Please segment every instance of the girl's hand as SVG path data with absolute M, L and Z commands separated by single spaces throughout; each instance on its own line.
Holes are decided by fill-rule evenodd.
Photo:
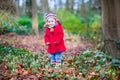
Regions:
M 50 42 L 47 42 L 46 45 L 49 46 L 50 44 Z
M 54 32 L 54 28 L 50 28 L 50 32 Z
M 44 24 L 44 27 L 47 28 L 49 26 L 46 22 L 46 24 Z

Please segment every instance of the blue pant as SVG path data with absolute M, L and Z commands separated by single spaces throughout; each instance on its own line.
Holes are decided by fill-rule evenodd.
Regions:
M 52 54 L 50 56 L 50 61 L 51 63 L 56 62 L 57 63 L 61 63 L 62 59 L 62 52 L 58 52 L 60 53 Z

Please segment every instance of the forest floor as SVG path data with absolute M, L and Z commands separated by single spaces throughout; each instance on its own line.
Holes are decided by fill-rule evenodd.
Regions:
M 47 54 L 47 48 L 44 43 L 43 35 L 42 35 L 38 37 L 37 37 L 33 35 L 28 36 L 24 35 L 18 35 L 14 33 L 10 33 L 8 34 L 0 35 L 0 44 L 7 45 L 8 47 L 8 45 L 13 47 L 16 48 L 23 48 L 34 53 L 38 53 Z M 74 55 L 79 54 L 88 49 L 93 48 L 95 47 L 95 43 L 94 43 L 90 41 L 86 41 L 79 36 L 73 35 L 75 36 L 71 35 L 73 36 L 65 36 L 65 37 L 64 39 L 67 50 L 63 53 L 66 55 Z
M 8 34 L 0 35 L 0 44 L 7 46 L 11 46 L 15 48 L 23 48 L 33 53 L 35 53 L 42 54 L 40 53 L 47 55 L 47 48 L 44 43 L 43 35 L 42 35 L 38 37 L 37 37 L 33 35 L 28 36 L 22 35 L 18 35 L 14 33 L 10 33 Z M 85 50 L 93 48 L 97 45 L 96 44 L 91 42 L 92 41 L 86 41 L 79 36 L 72 35 L 72 36 L 65 35 L 65 38 L 64 39 L 67 50 L 63 53 L 65 55 L 74 56 L 82 54 Z M 19 80 L 31 80 L 35 79 L 33 80 L 38 80 L 35 75 L 28 75 L 30 74 L 26 75 L 19 76 L 20 79 Z M 18 79 L 17 78 L 12 76 L 10 80 L 18 80 Z M 5 65 L 3 69 L 7 68 L 6 67 Z M 3 76 L 1 73 L 0 75 L 0 79 L 2 75 Z M 2 64 L 0 64 L 0 65 L 2 68 Z M 64 68 L 63 71 L 61 72 L 64 72 Z M 2 69 L 1 67 L 0 69 Z M 5 69 L 4 71 L 6 71 Z M 28 70 L 27 72 L 29 72 Z M 24 74 L 23 72 L 22 74 Z M 69 69 L 68 70 L 69 72 Z

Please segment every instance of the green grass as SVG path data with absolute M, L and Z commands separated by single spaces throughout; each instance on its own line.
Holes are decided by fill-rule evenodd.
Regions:
M 8 65 L 8 69 L 13 75 L 13 73 L 17 75 L 17 72 L 14 72 L 17 70 L 17 66 L 20 65 L 22 65 L 22 68 L 26 69 L 24 70 L 28 70 L 32 69 L 32 73 L 35 74 L 43 74 L 43 75 L 46 79 L 48 78 L 55 79 L 62 78 L 67 78 L 72 80 L 76 79 L 75 80 L 79 79 L 78 78 L 77 74 L 82 73 L 82 77 L 83 75 L 84 79 L 88 79 L 88 75 L 89 76 L 91 72 L 93 72 L 97 75 L 93 75 L 92 78 L 94 80 L 99 79 L 97 78 L 105 79 L 109 79 L 111 80 L 115 78 L 118 74 L 118 70 L 120 65 L 120 61 L 112 58 L 112 57 L 107 54 L 104 53 L 99 51 L 94 51 L 86 50 L 82 55 L 76 56 L 64 56 L 61 71 L 57 71 L 52 67 L 51 66 L 49 62 L 49 57 L 43 54 L 34 54 L 30 52 L 25 50 L 26 49 L 16 49 L 9 46 L 1 46 L 0 44 L 0 61 L 1 65 L 3 62 L 7 67 Z M 41 69 L 39 72 L 38 69 Z M 76 76 L 73 75 L 75 74 Z M 69 74 L 69 78 L 68 76 Z

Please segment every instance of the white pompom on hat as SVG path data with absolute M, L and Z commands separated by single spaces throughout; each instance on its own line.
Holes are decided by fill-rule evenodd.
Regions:
M 45 17 L 46 21 L 48 18 L 55 18 L 56 19 L 57 18 L 56 14 L 52 13 L 50 13 L 46 15 Z

